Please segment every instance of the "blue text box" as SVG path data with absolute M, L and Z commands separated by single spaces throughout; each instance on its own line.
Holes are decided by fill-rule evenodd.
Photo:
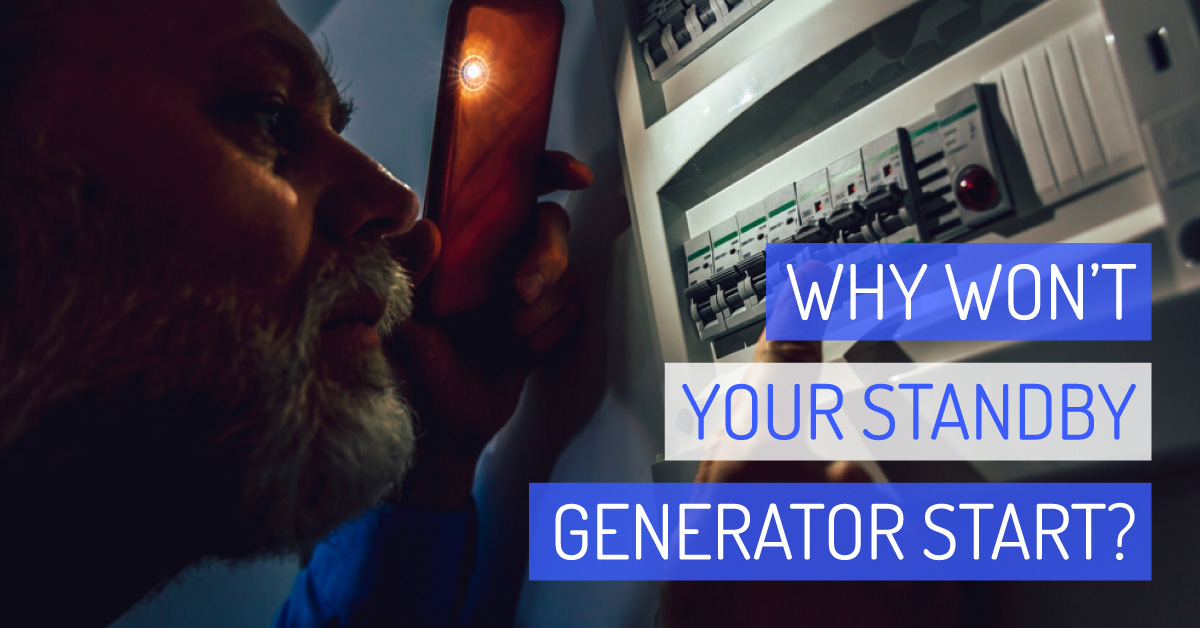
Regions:
M 1149 484 L 530 484 L 529 577 L 533 580 L 1147 580 L 1151 579 L 1151 488 Z M 686 534 L 681 534 L 680 519 L 686 519 Z M 728 533 L 744 527 L 738 536 Z
M 767 339 L 778 340 L 1151 340 L 1151 245 L 1142 243 L 1106 244 L 1075 243 L 1061 244 L 990 243 L 876 244 L 767 244 Z M 881 295 L 869 291 L 882 287 Z

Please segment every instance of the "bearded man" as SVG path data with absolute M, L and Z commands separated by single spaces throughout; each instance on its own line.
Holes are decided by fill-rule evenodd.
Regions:
M 363 625 L 377 622 L 444 623 L 451 621 L 470 529 L 470 485 L 481 448 L 509 417 L 537 355 L 557 346 L 580 318 L 566 257 L 566 213 L 554 204 L 537 207 L 537 235 L 513 279 L 487 311 L 444 321 L 425 318 L 411 296 L 439 255 L 438 228 L 418 217 L 414 193 L 340 136 L 351 114 L 315 49 L 273 0 L 43 0 L 0 0 L 0 475 L 7 625 L 106 625 L 186 566 L 207 557 L 236 559 L 297 551 L 358 516 L 357 521 L 318 550 L 279 619 L 289 625 Z M 592 177 L 586 167 L 563 154 L 547 154 L 542 190 L 584 188 Z M 402 592 L 423 605 L 395 617 Z

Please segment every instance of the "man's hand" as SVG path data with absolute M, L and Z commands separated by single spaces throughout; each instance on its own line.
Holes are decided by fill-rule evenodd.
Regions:
M 839 461 L 831 463 L 811 461 L 752 461 L 706 460 L 701 462 L 694 482 L 701 483 L 752 482 L 865 482 L 871 479 L 861 466 L 848 461 Z M 754 363 L 820 362 L 822 358 L 822 341 L 767 341 L 765 329 L 757 343 L 753 357 Z
M 662 594 L 662 624 L 666 626 L 723 627 L 732 625 L 773 626 L 810 625 L 814 626 L 951 627 L 966 625 L 962 590 L 954 583 L 866 582 L 686 582 L 665 582 Z M 700 466 L 695 482 L 797 482 L 868 482 L 871 478 L 863 467 L 853 462 L 785 461 L 703 461 Z M 768 341 L 763 331 L 754 354 L 754 362 L 821 362 L 821 341 L 790 342 Z M 801 272 L 819 273 L 823 267 L 810 266 Z
M 400 389 L 416 411 L 418 426 L 418 458 L 401 493 L 401 501 L 428 509 L 458 509 L 468 505 L 475 465 L 484 446 L 510 418 L 537 357 L 554 349 L 573 331 L 582 313 L 576 298 L 576 276 L 569 264 L 567 241 L 569 222 L 564 208 L 545 202 L 536 207 L 536 234 L 514 277 L 509 291 L 501 291 L 495 302 L 475 311 L 439 320 L 418 314 L 401 325 L 384 346 L 400 380 Z M 396 241 L 395 250 L 419 287 L 437 259 L 440 252 L 440 234 L 433 223 L 424 219 Z M 539 173 L 539 193 L 587 188 L 593 176 L 587 166 L 564 153 L 547 152 Z

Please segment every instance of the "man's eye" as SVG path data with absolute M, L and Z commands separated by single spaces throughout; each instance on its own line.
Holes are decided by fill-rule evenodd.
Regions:
M 286 104 L 281 96 L 262 94 L 236 97 L 220 107 L 222 116 L 231 126 L 231 130 L 241 137 L 254 150 L 275 155 L 288 152 L 296 141 L 296 121 L 298 117 L 296 110 Z
M 263 102 L 256 105 L 252 111 L 252 119 L 256 129 L 263 139 L 277 143 L 282 147 L 286 148 L 291 141 L 291 136 L 296 115 L 294 110 L 281 103 L 271 102 Z
M 278 141 L 282 122 L 282 112 L 276 109 L 260 110 L 254 114 L 259 131 L 265 137 L 274 141 Z

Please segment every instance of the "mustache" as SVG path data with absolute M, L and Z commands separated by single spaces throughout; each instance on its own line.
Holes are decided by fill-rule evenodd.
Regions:
M 413 290 L 410 275 L 399 262 L 395 260 L 382 242 L 359 246 L 349 251 L 340 253 L 325 261 L 317 271 L 307 290 L 301 333 L 308 338 L 316 337 L 321 326 L 340 307 L 348 301 L 360 298 L 365 292 L 384 304 L 383 315 L 375 327 L 381 336 L 388 337 L 412 312 Z

